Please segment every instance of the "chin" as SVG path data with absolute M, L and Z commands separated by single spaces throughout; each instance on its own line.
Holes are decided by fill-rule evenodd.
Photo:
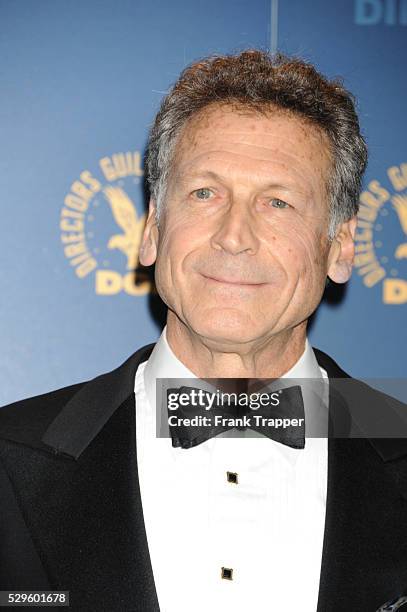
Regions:
M 235 314 L 232 316 L 222 316 L 221 309 L 215 314 L 211 313 L 207 314 L 198 320 L 194 318 L 190 322 L 191 328 L 199 335 L 211 341 L 219 343 L 232 344 L 248 342 L 260 336 L 264 333 L 258 326 L 251 316 L 246 315 L 243 313 Z

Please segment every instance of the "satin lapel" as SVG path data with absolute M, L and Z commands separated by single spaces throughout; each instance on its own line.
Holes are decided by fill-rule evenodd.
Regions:
M 328 483 L 325 526 L 318 605 L 317 612 L 348 612 L 352 610 L 363 612 L 375 612 L 382 604 L 403 592 L 407 584 L 407 531 L 405 518 L 407 514 L 407 460 L 405 454 L 405 445 L 399 441 L 363 439 L 328 438 Z M 319 364 L 326 369 L 330 380 L 330 406 L 335 405 L 338 409 L 337 398 L 333 390 L 334 377 L 341 378 L 348 376 L 329 357 L 315 350 Z M 386 462 L 395 452 L 400 455 L 396 461 Z

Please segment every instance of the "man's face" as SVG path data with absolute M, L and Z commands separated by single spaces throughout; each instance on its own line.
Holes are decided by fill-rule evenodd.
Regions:
M 155 203 L 151 202 L 140 255 L 142 265 L 151 265 L 156 259 L 156 284 L 160 295 L 169 308 L 192 330 L 203 337 L 227 344 L 262 341 L 307 319 L 320 302 L 329 267 L 338 254 L 337 241 L 330 247 L 327 240 L 328 222 L 328 207 L 326 180 L 331 169 L 327 137 L 317 129 L 292 116 L 276 113 L 265 116 L 224 106 L 212 106 L 191 119 L 177 144 L 158 231 L 154 216 Z

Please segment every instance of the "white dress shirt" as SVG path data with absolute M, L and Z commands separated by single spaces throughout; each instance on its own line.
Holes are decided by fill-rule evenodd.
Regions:
M 290 611 L 315 612 L 317 607 L 325 517 L 327 480 L 327 438 L 306 438 L 304 449 L 295 449 L 259 435 L 249 438 L 215 437 L 191 449 L 173 448 L 170 438 L 156 438 L 156 378 L 197 378 L 175 355 L 167 342 L 165 328 L 148 360 L 139 365 L 135 379 L 138 475 L 149 550 L 159 604 L 161 612 L 215 612 L 229 610 L 236 612 Z M 318 364 L 307 339 L 305 349 L 299 360 L 282 378 L 320 379 L 327 395 L 328 375 Z M 304 387 L 303 392 L 305 417 L 313 406 L 313 395 Z M 234 570 L 231 580 L 220 577 L 222 567 Z M 238 484 L 228 482 L 226 472 L 238 473 Z

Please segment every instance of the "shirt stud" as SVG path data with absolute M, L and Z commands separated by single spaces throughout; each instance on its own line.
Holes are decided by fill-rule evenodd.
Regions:
M 221 577 L 222 579 L 233 580 L 233 569 L 231 568 L 222 567 L 221 570 Z
M 238 484 L 238 473 L 228 471 L 226 472 L 227 476 L 227 480 L 229 483 Z

